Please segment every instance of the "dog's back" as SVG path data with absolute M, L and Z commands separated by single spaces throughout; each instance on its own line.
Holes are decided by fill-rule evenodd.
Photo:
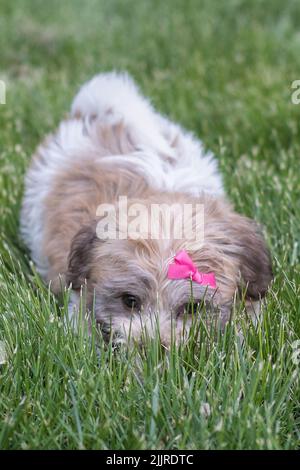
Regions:
M 148 100 L 143 97 L 130 77 L 126 74 L 112 72 L 98 75 L 84 85 L 75 97 L 72 105 L 70 118 L 62 122 L 54 135 L 47 138 L 34 155 L 31 166 L 26 176 L 24 197 L 21 218 L 21 234 L 41 275 L 47 274 L 49 263 L 43 252 L 43 244 L 45 228 L 45 202 L 62 172 L 74 169 L 78 165 L 82 167 L 83 179 L 85 168 L 95 162 L 93 171 L 102 173 L 104 169 L 116 171 L 121 168 L 125 170 L 135 171 L 137 175 L 145 179 L 150 188 L 165 191 L 177 191 L 197 196 L 204 191 L 209 194 L 218 195 L 223 193 L 221 177 L 217 170 L 216 162 L 210 153 L 205 153 L 201 143 L 192 135 L 156 112 Z

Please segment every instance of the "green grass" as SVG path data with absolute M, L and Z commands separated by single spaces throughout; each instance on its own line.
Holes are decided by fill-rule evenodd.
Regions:
M 36 0 L 0 0 L 0 78 L 7 83 L 6 105 L 0 105 L 0 263 L 0 339 L 5 345 L 7 362 L 0 367 L 0 448 L 55 448 L 142 449 L 146 448 L 235 449 L 296 449 L 300 442 L 300 367 L 293 358 L 293 342 L 300 337 L 300 170 L 300 107 L 291 103 L 291 82 L 300 78 L 299 0 L 227 0 L 102 1 L 54 0 L 47 2 Z M 182 351 L 173 350 L 166 355 L 155 341 L 148 345 L 148 351 L 115 351 L 102 345 L 98 356 L 94 341 L 86 341 L 83 331 L 77 336 L 62 327 L 68 295 L 60 305 L 36 276 L 18 237 L 18 220 L 24 173 L 33 150 L 46 133 L 54 128 L 65 114 L 79 85 L 96 73 L 114 68 L 129 70 L 158 109 L 195 132 L 218 157 L 229 196 L 239 211 L 255 218 L 262 223 L 273 256 L 275 277 L 261 321 L 255 329 L 244 320 L 245 342 L 241 345 L 236 333 L 235 320 L 224 335 L 215 338 L 201 327 L 200 342 L 192 343 Z

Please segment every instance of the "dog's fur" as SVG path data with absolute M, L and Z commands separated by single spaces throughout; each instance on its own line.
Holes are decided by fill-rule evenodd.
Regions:
M 108 73 L 99 75 L 83 86 L 73 101 L 70 118 L 62 122 L 55 135 L 48 138 L 37 150 L 26 178 L 25 193 L 21 217 L 21 232 L 39 272 L 57 294 L 63 285 L 72 285 L 74 305 L 78 303 L 80 288 L 86 282 L 88 308 L 92 310 L 93 303 L 97 322 L 107 331 L 111 328 L 124 340 L 130 336 L 139 339 L 143 328 L 154 335 L 154 317 L 158 318 L 162 343 L 169 344 L 171 335 L 171 324 L 175 323 L 177 338 L 181 336 L 184 319 L 181 313 L 189 301 L 191 285 L 189 280 L 170 281 L 167 277 L 168 263 L 181 248 L 187 251 L 200 271 L 216 273 L 217 291 L 193 283 L 193 297 L 199 303 L 205 294 L 214 306 L 220 306 L 220 317 L 224 323 L 228 318 L 232 301 L 236 291 L 246 287 L 247 298 L 256 301 L 264 296 L 272 276 L 269 253 L 258 226 L 253 221 L 236 213 L 224 197 L 222 180 L 215 160 L 210 153 L 205 153 L 201 143 L 192 135 L 157 113 L 142 95 L 127 74 Z M 101 240 L 96 236 L 97 208 L 102 203 L 116 204 L 119 196 L 128 196 L 128 203 L 140 202 L 149 208 L 152 203 L 204 205 L 204 242 L 184 239 L 129 239 Z M 122 302 L 123 292 L 138 296 L 141 306 L 136 311 L 126 308 Z M 176 214 L 172 213 L 171 223 L 176 224 Z M 196 215 L 193 211 L 192 222 L 195 227 Z

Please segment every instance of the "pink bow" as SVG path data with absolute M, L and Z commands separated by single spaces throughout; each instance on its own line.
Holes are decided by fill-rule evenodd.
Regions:
M 168 279 L 184 279 L 189 278 L 201 285 L 207 285 L 213 288 L 216 288 L 216 282 L 214 273 L 208 273 L 208 274 L 200 272 L 198 270 L 185 250 L 181 250 L 183 251 L 178 252 L 174 259 L 175 262 L 169 265 L 168 270 Z

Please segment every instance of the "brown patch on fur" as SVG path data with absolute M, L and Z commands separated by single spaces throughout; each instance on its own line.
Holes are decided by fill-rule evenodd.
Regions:
M 258 300 L 265 296 L 269 285 L 273 277 L 270 254 L 264 239 L 260 228 L 255 222 L 249 219 L 240 217 L 239 220 L 235 214 L 233 223 L 235 242 L 235 248 L 232 254 L 238 258 L 240 265 L 240 270 L 244 285 L 246 288 L 247 297 L 254 300 Z
M 43 250 L 49 261 L 50 269 L 47 281 L 52 280 L 52 288 L 56 293 L 61 287 L 61 281 L 57 276 L 66 274 L 72 239 L 84 226 L 88 226 L 95 218 L 98 205 L 104 203 L 112 203 L 117 200 L 118 194 L 127 194 L 130 198 L 130 194 L 147 194 L 147 184 L 140 176 L 123 169 L 118 171 L 105 170 L 87 158 L 75 164 L 69 169 L 61 173 L 56 179 L 55 185 L 45 201 L 45 237 Z
M 96 137 L 101 146 L 108 155 L 125 155 L 130 153 L 136 150 L 137 148 L 132 137 L 130 133 L 122 121 L 121 121 L 116 124 L 109 126 L 101 124 L 100 123 L 95 127 L 96 131 Z
M 96 241 L 99 241 L 96 232 L 96 223 L 92 223 L 81 228 L 74 237 L 71 244 L 68 259 L 68 269 L 66 273 L 66 281 L 68 285 L 71 284 L 74 290 L 79 290 L 86 280 L 89 281 L 90 275 L 90 270 L 93 259 L 93 250 Z

